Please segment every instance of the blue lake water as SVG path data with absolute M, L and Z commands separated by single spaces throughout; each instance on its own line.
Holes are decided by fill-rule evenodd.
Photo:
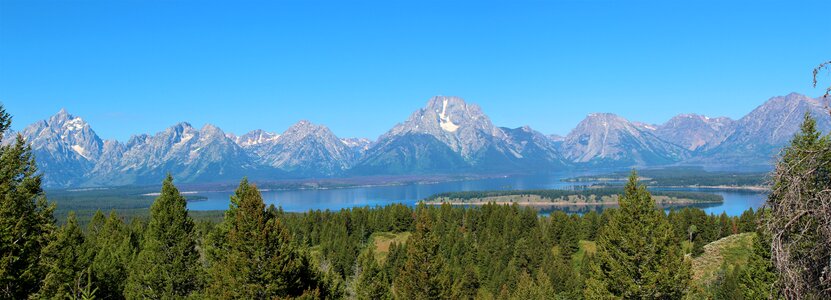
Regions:
M 508 190 L 547 189 L 568 189 L 587 184 L 586 182 L 576 183 L 560 181 L 563 179 L 583 174 L 552 174 L 548 175 L 518 176 L 448 182 L 383 186 L 304 190 L 269 190 L 261 192 L 266 205 L 273 204 L 291 212 L 303 212 L 311 210 L 338 210 L 344 208 L 371 206 L 381 206 L 393 203 L 402 203 L 408 205 L 414 205 L 420 200 L 437 193 L 457 191 Z M 724 212 L 732 216 L 738 216 L 749 207 L 758 208 L 765 202 L 766 194 L 759 192 L 724 190 L 682 189 L 684 190 L 710 192 L 724 196 L 724 203 L 697 206 L 708 213 L 717 214 Z M 228 208 L 232 191 L 224 192 L 202 192 L 195 194 L 208 199 L 189 202 L 187 207 L 192 210 L 223 210 Z M 554 209 L 577 213 L 585 212 L 589 209 L 602 209 L 602 207 L 558 207 L 544 209 L 540 212 L 544 214 Z

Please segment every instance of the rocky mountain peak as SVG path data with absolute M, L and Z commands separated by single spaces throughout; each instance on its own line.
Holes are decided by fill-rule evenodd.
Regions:
M 262 163 L 288 171 L 302 174 L 331 175 L 342 171 L 348 167 L 354 160 L 356 152 L 352 150 L 326 126 L 315 124 L 305 120 L 301 120 L 290 127 L 285 131 L 268 146 L 257 148 L 256 153 L 260 156 Z
M 431 136 L 450 147 L 453 151 L 461 154 L 465 157 L 470 157 L 481 150 L 487 147 L 492 140 L 504 140 L 508 137 L 501 129 L 493 125 L 488 117 L 484 114 L 479 106 L 474 104 L 467 104 L 462 98 L 450 96 L 436 96 L 429 99 L 425 107 L 414 112 L 407 121 L 396 126 L 380 138 L 379 142 L 383 142 L 395 137 L 411 134 L 422 134 Z
M 82 118 L 72 115 L 62 108 L 60 111 L 51 117 L 46 121 L 46 124 L 51 127 L 55 130 L 74 131 L 82 130 L 85 128 L 89 129 L 89 125 Z
M 781 144 L 790 140 L 801 124 L 803 117 L 806 112 L 812 115 L 817 121 L 818 128 L 825 130 L 831 126 L 825 106 L 819 99 L 815 99 L 798 93 L 791 93 L 785 96 L 781 96 L 773 97 L 741 119 L 737 121 L 737 125 L 741 130 L 743 134 L 749 135 L 756 135 L 768 141 L 759 140 L 758 142 L 762 142 L 766 144 Z
M 230 138 L 234 140 L 237 144 L 244 148 L 252 147 L 260 145 L 269 144 L 275 142 L 280 135 L 262 130 L 258 129 L 249 132 L 239 137 L 231 135 Z
M 21 133 L 26 141 L 31 145 L 36 157 L 47 157 L 51 160 L 47 163 L 40 163 L 41 170 L 45 173 L 60 174 L 46 179 L 46 185 L 65 184 L 72 184 L 82 179 L 84 173 L 91 169 L 101 155 L 104 146 L 103 142 L 91 128 L 82 118 L 72 115 L 62 108 L 58 113 L 43 121 L 39 121 L 24 128 Z
M 633 134 L 638 134 L 637 127 L 626 119 L 618 115 L 610 113 L 590 113 L 585 119 L 580 122 L 572 132 L 573 133 L 598 133 L 609 132 L 609 130 L 623 130 Z M 569 136 L 574 136 L 570 132 Z
M 225 133 L 219 128 L 212 124 L 205 124 L 199 131 L 201 136 L 204 138 L 206 137 L 217 138 L 225 138 Z
M 341 138 L 342 142 L 351 148 L 366 150 L 372 143 L 373 142 L 369 139 L 365 138 Z
M 592 113 L 579 123 L 565 138 L 561 147 L 564 157 L 578 163 L 604 163 L 631 166 L 638 165 L 659 164 L 677 161 L 687 156 L 686 152 L 679 147 L 658 138 L 649 130 L 639 127 L 620 116 L 609 113 Z
M 821 99 L 816 99 L 797 93 L 791 93 L 784 96 L 773 97 L 734 123 L 734 132 L 715 148 L 708 151 L 707 156 L 699 159 L 700 161 L 713 162 L 729 162 L 733 164 L 752 165 L 769 165 L 783 146 L 787 144 L 800 129 L 804 116 L 807 112 L 816 120 L 818 129 L 825 133 L 831 131 L 831 119 Z
M 681 114 L 672 118 L 665 123 L 659 126 L 655 132 L 658 137 L 691 151 L 705 150 L 713 148 L 725 140 L 733 131 L 735 123 L 732 119 L 725 117 L 719 117 L 713 118 L 702 115 L 694 114 Z
M 305 138 L 308 136 L 315 136 L 316 138 L 320 138 L 332 141 L 337 140 L 338 143 L 340 141 L 328 127 L 312 123 L 307 120 L 301 120 L 291 126 L 281 134 L 279 139 L 276 140 L 279 142 L 294 142 Z

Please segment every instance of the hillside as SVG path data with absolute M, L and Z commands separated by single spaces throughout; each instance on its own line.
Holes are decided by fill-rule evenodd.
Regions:
M 693 286 L 697 288 L 703 288 L 714 281 L 720 268 L 725 264 L 733 266 L 742 266 L 746 264 L 747 260 L 751 253 L 753 240 L 755 233 L 742 233 L 729 236 L 705 245 L 703 254 L 693 259 L 692 263 L 693 277 Z

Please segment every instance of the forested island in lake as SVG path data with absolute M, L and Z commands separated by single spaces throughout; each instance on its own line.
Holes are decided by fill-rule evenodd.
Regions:
M 481 205 L 489 203 L 502 204 L 512 204 L 536 206 L 581 205 L 617 205 L 620 197 L 625 191 L 621 188 L 596 188 L 592 189 L 572 190 L 514 190 L 492 191 L 469 191 L 440 193 L 424 199 L 425 203 L 432 204 L 441 204 L 446 203 L 454 205 Z M 653 191 L 652 196 L 657 205 L 672 205 L 718 203 L 723 202 L 723 197 L 719 195 L 700 192 L 674 191 Z
M 770 178 L 769 172 L 739 172 L 717 171 L 707 171 L 699 167 L 669 167 L 663 168 L 639 170 L 639 180 L 651 187 L 705 188 L 724 189 L 769 190 Z M 621 171 L 605 174 L 580 176 L 562 179 L 566 182 L 590 182 L 594 185 L 603 187 L 620 186 L 626 181 L 629 172 Z

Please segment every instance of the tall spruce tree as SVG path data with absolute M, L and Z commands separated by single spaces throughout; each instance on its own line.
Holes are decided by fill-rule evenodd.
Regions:
M 513 300 L 549 299 L 555 299 L 556 295 L 554 289 L 551 284 L 551 281 L 544 272 L 538 272 L 536 280 L 527 273 L 526 272 L 522 272 L 517 280 L 517 285 L 509 299 Z
M 379 265 L 375 257 L 374 250 L 375 244 L 370 244 L 365 252 L 359 257 L 358 262 L 360 266 L 360 272 L 355 280 L 356 299 L 365 300 L 375 300 L 392 299 L 389 288 L 391 284 L 386 273 Z
M 268 299 L 300 296 L 304 294 L 320 294 L 317 278 L 310 266 L 307 258 L 291 242 L 289 232 L 276 216 L 267 212 L 260 193 L 256 187 L 248 183 L 247 179 L 243 179 L 232 198 L 232 206 L 224 220 L 227 231 L 224 254 L 219 257 L 219 261 L 212 263 L 211 276 L 212 281 L 207 290 L 206 296 L 222 299 Z
M 97 289 L 96 294 L 99 298 L 108 299 L 122 299 L 131 261 L 134 257 L 138 244 L 124 222 L 119 218 L 114 211 L 104 220 L 91 223 L 88 230 L 88 239 L 93 257 L 91 268 L 94 279 L 94 284 Z M 94 217 L 93 220 L 103 218 L 103 213 L 98 217 Z
M 753 238 L 753 248 L 751 254 L 748 258 L 747 265 L 738 272 L 738 291 L 743 295 L 745 299 L 771 299 L 778 294 L 775 286 L 776 276 L 775 270 L 771 262 L 770 241 L 764 232 L 760 230 Z
M 416 230 L 408 240 L 406 246 L 406 260 L 403 267 L 398 273 L 394 285 L 394 294 L 397 299 L 411 299 L 415 300 L 438 299 L 443 297 L 443 289 L 440 279 L 443 269 L 443 260 L 439 252 L 439 244 L 434 232 L 429 210 L 423 203 L 417 209 Z
M 163 182 L 160 196 L 153 203 L 150 210 L 150 218 L 143 236 L 139 253 L 133 263 L 129 274 L 125 291 L 126 298 L 163 299 L 174 299 L 187 297 L 201 288 L 202 283 L 201 276 L 202 272 L 196 245 L 193 220 L 188 216 L 185 199 L 173 184 L 173 179 L 169 174 Z
M 685 294 L 690 278 L 690 265 L 685 260 L 680 248 L 678 239 L 663 212 L 656 209 L 655 204 L 645 186 L 638 184 L 637 174 L 633 171 L 625 188 L 625 192 L 619 199 L 620 208 L 611 215 L 608 223 L 602 229 L 597 241 L 597 253 L 594 258 L 584 292 L 585 297 L 589 299 L 678 299 Z
M 76 299 L 81 297 L 88 275 L 91 257 L 85 242 L 85 237 L 81 229 L 78 225 L 74 213 L 70 213 L 65 224 L 58 231 L 54 239 L 43 249 L 41 263 L 46 273 L 44 280 L 36 298 L 49 299 Z
M 44 272 L 39 263 L 40 251 L 47 245 L 54 228 L 54 220 L 52 214 L 54 206 L 47 203 L 41 188 L 41 176 L 37 171 L 36 164 L 31 149 L 19 134 L 12 145 L 0 145 L 0 299 L 24 299 L 38 290 Z M 5 112 L 4 106 L 0 105 L 0 142 L 11 125 L 11 116 Z

